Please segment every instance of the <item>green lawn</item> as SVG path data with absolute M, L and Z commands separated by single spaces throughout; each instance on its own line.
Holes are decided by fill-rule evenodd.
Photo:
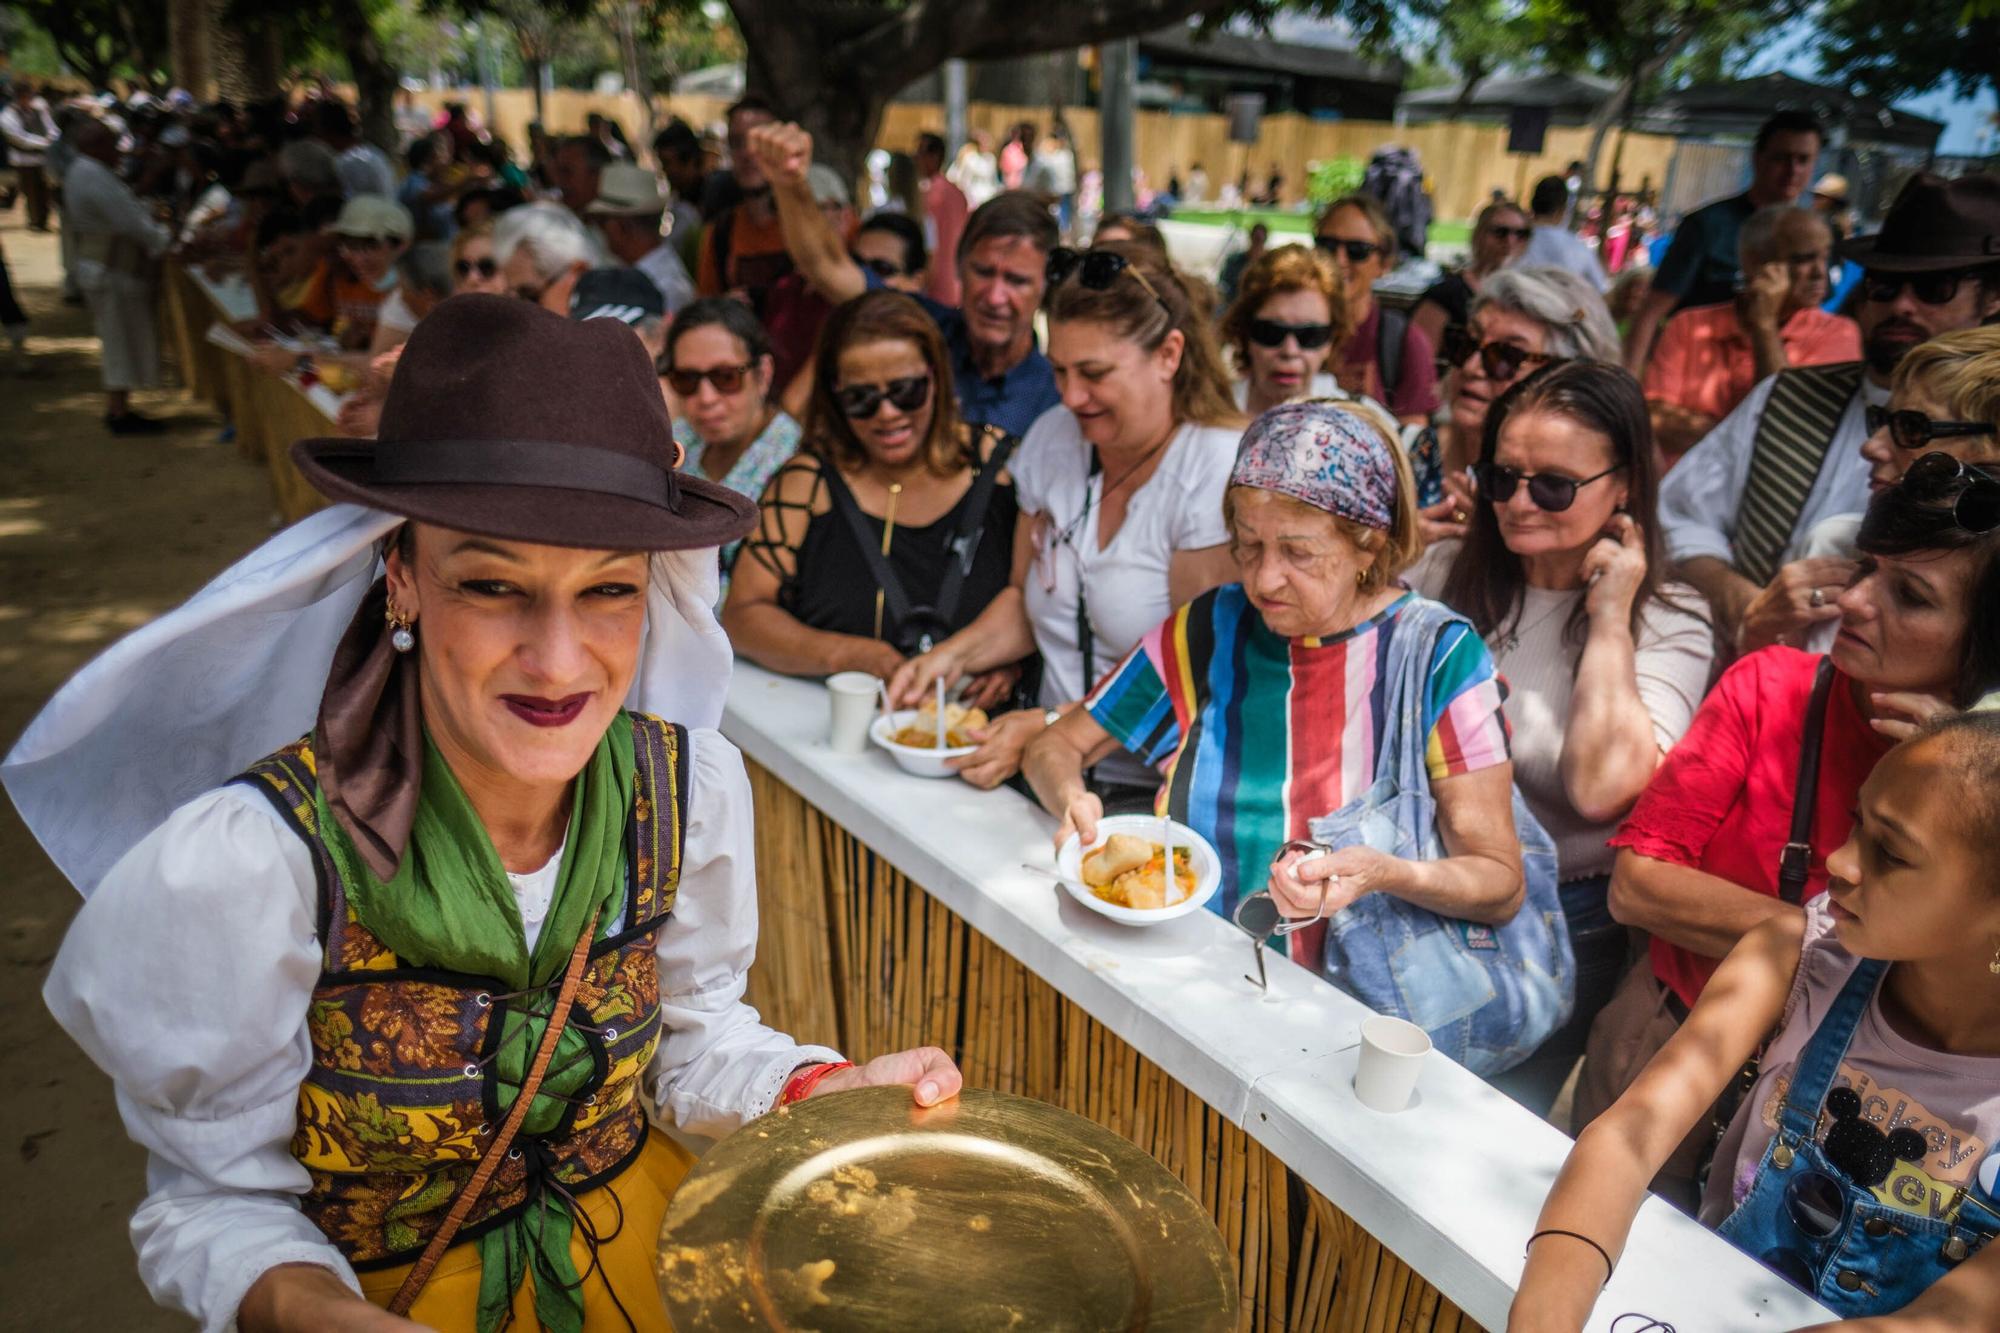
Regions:
M 1202 225 L 1248 227 L 1261 220 L 1274 234 L 1309 235 L 1312 228 L 1312 215 L 1289 211 L 1250 209 L 1230 212 L 1202 209 L 1175 210 L 1171 217 L 1172 222 Z M 1432 222 L 1428 238 L 1434 245 L 1463 246 L 1469 242 L 1469 228 L 1466 224 L 1439 220 Z

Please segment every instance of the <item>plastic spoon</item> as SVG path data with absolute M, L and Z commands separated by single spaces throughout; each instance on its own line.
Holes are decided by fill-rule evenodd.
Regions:
M 945 717 L 945 683 L 941 674 L 934 679 L 936 707 L 936 748 L 940 750 L 946 748 L 947 732 Z

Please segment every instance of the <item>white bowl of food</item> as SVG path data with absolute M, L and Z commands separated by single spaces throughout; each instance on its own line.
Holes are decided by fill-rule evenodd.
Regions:
M 1100 819 L 1098 843 L 1086 850 L 1074 834 L 1066 840 L 1057 855 L 1057 872 L 1066 890 L 1082 905 L 1117 922 L 1150 926 L 1201 910 L 1220 888 L 1220 855 L 1205 837 L 1184 824 L 1150 815 L 1116 815 Z M 1176 858 L 1172 885 L 1168 886 L 1161 838 L 1163 825 L 1169 826 Z
M 870 725 L 870 739 L 890 754 L 899 766 L 913 775 L 930 778 L 950 778 L 958 775 L 948 761 L 972 754 L 977 748 L 966 733 L 989 724 L 985 711 L 953 703 L 945 705 L 944 745 L 939 747 L 936 706 L 928 700 L 922 708 L 878 715 Z

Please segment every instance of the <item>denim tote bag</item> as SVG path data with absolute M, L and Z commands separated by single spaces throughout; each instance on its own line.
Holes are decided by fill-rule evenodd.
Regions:
M 1437 1049 L 1479 1075 L 1499 1074 L 1526 1059 L 1570 1016 L 1574 1004 L 1575 964 L 1559 900 L 1556 846 L 1515 789 L 1512 808 L 1524 859 L 1526 900 L 1514 919 L 1499 927 L 1444 917 L 1387 893 L 1368 894 L 1330 918 L 1321 961 L 1322 976 L 1379 1012 L 1404 1018 L 1426 1029 Z M 1414 595 L 1399 613 L 1384 664 L 1386 726 L 1372 787 L 1338 810 L 1308 822 L 1313 840 L 1336 849 L 1359 844 L 1406 860 L 1429 861 L 1445 857 L 1425 759 L 1424 715 L 1430 666 L 1439 637 L 1449 625 L 1469 623 L 1441 604 Z

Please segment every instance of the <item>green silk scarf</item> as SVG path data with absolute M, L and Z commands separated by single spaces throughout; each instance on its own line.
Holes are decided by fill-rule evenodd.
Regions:
M 495 1006 L 503 1024 L 491 1071 L 502 1117 L 510 1108 L 541 1041 L 559 982 L 584 926 L 600 908 L 599 934 L 611 931 L 625 877 L 625 833 L 634 789 L 635 749 L 630 720 L 620 712 L 575 781 L 564 854 L 551 906 L 531 952 L 516 897 L 492 840 L 452 771 L 426 733 L 422 785 L 409 843 L 394 877 L 384 882 L 371 874 L 329 809 L 322 791 L 317 797 L 318 824 L 358 920 L 404 963 L 497 979 L 510 991 L 542 990 Z M 500 1327 L 523 1278 L 533 1269 L 537 1318 L 551 1333 L 582 1333 L 582 1285 L 569 1251 L 573 1220 L 558 1195 L 531 1184 L 528 1206 L 515 1219 L 478 1237 L 482 1266 L 477 1329 L 492 1333 Z M 519 1132 L 525 1137 L 550 1132 L 593 1073 L 594 1058 L 572 1015 Z

